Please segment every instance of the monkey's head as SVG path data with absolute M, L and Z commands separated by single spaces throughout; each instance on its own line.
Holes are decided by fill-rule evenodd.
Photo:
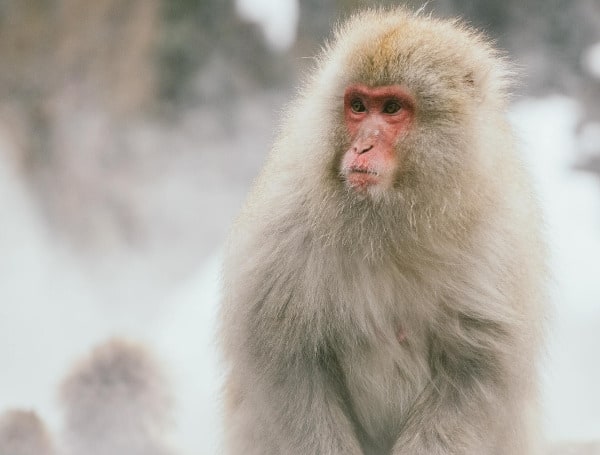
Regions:
M 303 127 L 301 131 L 313 131 L 326 143 L 328 178 L 358 198 L 379 200 L 400 197 L 413 199 L 413 205 L 419 203 L 418 199 L 442 199 L 451 193 L 464 190 L 464 182 L 480 172 L 482 167 L 493 168 L 494 159 L 485 153 L 481 143 L 492 139 L 491 124 L 495 128 L 504 123 L 496 119 L 504 109 L 507 69 L 492 47 L 476 32 L 457 22 L 444 22 L 399 9 L 390 11 L 367 11 L 353 17 L 339 29 L 332 43 L 324 50 L 316 76 L 311 87 L 312 110 L 315 96 L 322 101 L 320 113 L 312 112 L 306 114 L 319 124 Z

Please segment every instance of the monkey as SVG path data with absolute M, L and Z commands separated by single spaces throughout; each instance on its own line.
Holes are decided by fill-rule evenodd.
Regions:
M 171 409 L 171 399 L 166 380 L 158 364 L 144 346 L 118 338 L 114 338 L 94 348 L 91 353 L 77 363 L 62 382 L 59 392 L 64 409 L 66 454 L 113 455 L 166 455 L 171 453 L 163 437 Z
M 479 31 L 458 20 L 446 20 L 401 8 L 360 11 L 341 24 L 316 60 L 315 68 L 286 110 L 277 139 L 229 235 L 223 262 L 219 334 L 225 371 L 223 394 L 225 453 L 232 455 L 530 455 L 539 453 L 537 366 L 545 331 L 547 263 L 539 203 L 506 116 L 514 70 L 506 57 Z
M 53 442 L 49 432 L 41 418 L 35 412 L 15 409 L 6 411 L 0 416 L 0 454 L 13 455 L 51 455 L 55 454 Z

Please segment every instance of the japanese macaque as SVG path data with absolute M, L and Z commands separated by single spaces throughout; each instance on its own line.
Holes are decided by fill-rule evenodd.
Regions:
M 297 100 L 288 106 L 282 131 L 231 234 L 224 266 L 221 328 L 224 357 L 228 369 L 225 388 L 227 455 L 532 455 L 538 453 L 536 431 L 536 361 L 543 333 L 545 258 L 537 206 L 505 116 L 511 71 L 504 60 L 480 34 L 456 21 L 448 22 L 401 10 L 361 12 L 341 26 Z
M 118 339 L 114 339 L 92 350 L 91 354 L 77 364 L 61 386 L 61 398 L 65 407 L 66 453 L 76 455 L 165 455 L 169 453 L 163 438 L 170 415 L 171 399 L 163 376 L 158 365 L 144 347 Z
M 11 410 L 3 413 L 0 417 L 0 454 L 5 455 L 52 455 L 55 453 L 50 435 L 44 423 L 35 412 L 20 410 Z

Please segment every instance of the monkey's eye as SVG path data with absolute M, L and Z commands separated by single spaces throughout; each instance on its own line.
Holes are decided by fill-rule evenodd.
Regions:
M 356 98 L 351 101 L 350 106 L 353 112 L 357 113 L 361 113 L 366 111 L 366 107 L 365 106 L 361 100 L 357 98 Z
M 400 111 L 402 107 L 400 103 L 394 100 L 386 102 L 383 108 L 383 112 L 387 114 L 394 114 Z

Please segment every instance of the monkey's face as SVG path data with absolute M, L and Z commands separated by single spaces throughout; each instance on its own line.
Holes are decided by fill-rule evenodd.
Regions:
M 379 193 L 391 188 L 403 160 L 401 142 L 409 130 L 414 117 L 415 100 L 407 91 L 398 85 L 371 87 L 361 84 L 352 84 L 347 87 L 344 94 L 344 113 L 345 125 L 350 141 L 350 146 L 343 154 L 340 165 L 340 173 L 347 186 L 360 193 Z

